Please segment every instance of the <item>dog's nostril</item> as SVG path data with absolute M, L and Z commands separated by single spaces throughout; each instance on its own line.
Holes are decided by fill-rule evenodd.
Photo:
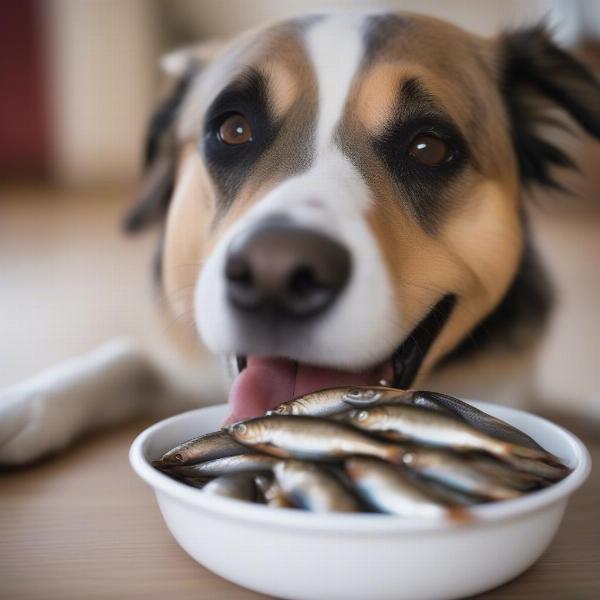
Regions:
M 307 267 L 301 267 L 292 273 L 289 284 L 289 290 L 293 295 L 301 297 L 306 296 L 314 292 L 316 288 L 322 287 L 316 279 L 313 271 Z
M 226 262 L 226 278 L 231 281 L 234 281 L 241 285 L 249 286 L 252 285 L 252 274 L 249 266 L 247 262 L 238 256 L 233 256 Z
M 302 317 L 316 314 L 329 305 L 345 285 L 350 275 L 350 254 L 341 244 L 324 235 L 304 228 L 300 228 L 285 220 L 280 219 L 264 223 L 252 230 L 234 238 L 230 246 L 225 269 L 228 300 L 238 308 L 266 311 L 288 316 Z

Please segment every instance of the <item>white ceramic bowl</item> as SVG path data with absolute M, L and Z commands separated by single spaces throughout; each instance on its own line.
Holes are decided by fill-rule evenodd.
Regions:
M 518 410 L 474 401 L 476 406 L 522 429 L 574 469 L 568 477 L 553 486 L 518 499 L 474 507 L 476 521 L 463 525 L 374 514 L 340 514 L 320 515 L 297 510 L 273 508 L 225 498 L 203 495 L 202 491 L 177 482 L 154 469 L 149 463 L 180 442 L 200 434 L 218 429 L 226 414 L 225 405 L 194 410 L 162 421 L 142 432 L 131 446 L 130 461 L 137 474 L 153 488 L 162 514 L 169 529 L 182 548 L 202 565 L 229 580 L 250 589 L 283 598 L 311 600 L 446 599 L 464 597 L 498 586 L 526 570 L 544 551 L 557 531 L 570 495 L 584 482 L 590 470 L 590 457 L 582 443 L 566 430 L 544 419 Z

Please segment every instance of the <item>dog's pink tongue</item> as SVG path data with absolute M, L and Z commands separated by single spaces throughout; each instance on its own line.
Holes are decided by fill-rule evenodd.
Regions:
M 226 422 L 232 422 L 261 415 L 280 404 L 297 396 L 309 393 L 320 389 L 345 385 L 360 385 L 372 383 L 373 373 L 352 373 L 306 365 L 285 359 L 250 356 L 246 367 L 234 382 L 230 392 L 229 401 L 231 413 Z

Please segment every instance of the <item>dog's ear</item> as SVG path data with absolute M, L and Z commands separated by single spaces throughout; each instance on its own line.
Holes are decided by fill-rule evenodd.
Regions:
M 542 135 L 543 126 L 548 124 L 560 126 L 560 122 L 549 117 L 546 110 L 548 102 L 562 109 L 584 130 L 596 138 L 600 138 L 600 84 L 585 66 L 555 44 L 544 26 L 540 25 L 502 35 L 501 40 L 501 87 L 511 121 L 513 142 L 518 161 L 521 180 L 525 185 L 536 183 L 559 189 L 563 188 L 551 172 L 552 167 L 558 166 L 575 168 L 575 164 L 567 154 Z
M 161 58 L 161 68 L 170 80 L 170 90 L 161 101 L 150 118 L 144 144 L 142 177 L 131 206 L 124 220 L 124 227 L 127 232 L 137 232 L 153 222 L 162 220 L 166 214 L 173 191 L 178 150 L 175 133 L 175 126 L 179 110 L 193 81 L 203 68 L 219 53 L 223 46 L 223 42 L 215 41 L 175 51 Z

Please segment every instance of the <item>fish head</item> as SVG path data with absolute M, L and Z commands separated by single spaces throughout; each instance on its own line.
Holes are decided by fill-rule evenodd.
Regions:
M 251 420 L 249 421 L 242 421 L 231 424 L 227 427 L 227 431 L 231 437 L 232 437 L 237 441 L 243 444 L 248 444 L 260 442 L 262 429 L 259 424 Z
M 369 428 L 375 425 L 379 420 L 379 415 L 381 411 L 375 408 L 360 408 L 353 411 L 351 411 L 348 417 L 349 422 L 361 428 Z
M 343 395 L 343 400 L 349 404 L 354 405 L 370 405 L 377 402 L 382 396 L 382 392 L 374 388 L 364 387 L 357 387 L 351 389 Z
M 184 464 L 185 458 L 183 454 L 180 449 L 176 448 L 164 454 L 159 461 L 161 466 L 175 466 Z

